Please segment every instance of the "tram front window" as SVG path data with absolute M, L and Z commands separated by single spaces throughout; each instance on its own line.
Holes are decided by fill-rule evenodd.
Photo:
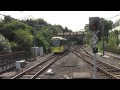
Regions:
M 60 45 L 60 40 L 52 40 L 52 43 L 51 43 L 53 47 L 59 47 Z

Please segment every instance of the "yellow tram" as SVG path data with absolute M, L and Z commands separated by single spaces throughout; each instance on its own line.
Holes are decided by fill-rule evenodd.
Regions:
M 67 40 L 68 39 L 64 38 L 58 36 L 56 37 L 52 37 L 51 42 L 51 49 L 53 53 L 62 53 L 66 51 L 67 49 Z

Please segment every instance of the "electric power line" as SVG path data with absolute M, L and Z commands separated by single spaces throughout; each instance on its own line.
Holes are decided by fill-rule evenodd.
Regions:
M 103 16 L 104 16 L 109 13 L 113 12 L 114 11 L 109 11 L 111 12 L 108 12 L 102 15 Z
M 106 19 L 109 19 L 119 16 L 120 14 L 116 15 L 112 17 Z

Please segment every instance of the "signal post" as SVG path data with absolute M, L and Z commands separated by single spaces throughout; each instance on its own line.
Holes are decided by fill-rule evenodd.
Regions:
M 96 46 L 96 42 L 97 44 L 98 37 L 96 36 L 100 29 L 100 18 L 98 17 L 89 17 L 89 30 L 91 30 L 92 34 L 93 47 L 94 59 L 94 79 L 97 79 L 97 72 L 96 61 L 97 57 L 96 59 L 96 53 L 98 53 L 98 48 Z

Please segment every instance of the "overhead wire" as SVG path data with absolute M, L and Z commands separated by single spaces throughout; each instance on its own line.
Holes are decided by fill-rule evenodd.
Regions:
M 101 16 L 105 16 L 105 15 L 110 13 L 114 11 L 110 11 L 108 12 L 107 12 Z
M 113 16 L 109 18 L 106 19 L 109 19 L 114 18 L 120 15 L 120 14 Z

